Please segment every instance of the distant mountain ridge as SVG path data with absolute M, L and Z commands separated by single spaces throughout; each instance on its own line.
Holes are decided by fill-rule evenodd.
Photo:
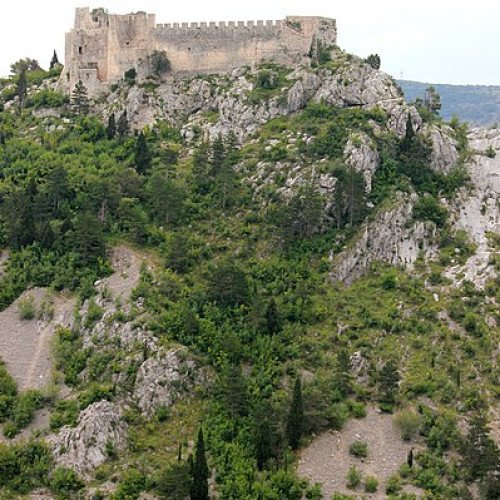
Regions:
M 477 125 L 492 125 L 496 123 L 500 123 L 500 86 L 472 85 L 433 84 L 402 80 L 398 80 L 398 84 L 402 87 L 408 102 L 414 101 L 418 97 L 424 98 L 425 90 L 431 85 L 433 85 L 441 97 L 442 107 L 441 115 L 448 121 L 455 114 L 462 120 Z

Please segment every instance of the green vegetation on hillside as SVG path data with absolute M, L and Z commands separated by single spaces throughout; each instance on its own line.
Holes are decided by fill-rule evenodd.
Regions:
M 125 359 L 123 345 L 97 349 L 84 348 L 80 328 L 91 328 L 104 314 L 93 298 L 95 280 L 110 272 L 105 249 L 120 240 L 149 250 L 160 264 L 153 270 L 143 269 L 133 299 L 143 298 L 146 314 L 139 319 L 166 346 L 184 344 L 213 374 L 211 385 L 199 389 L 195 396 L 147 419 L 133 406 L 125 413 L 129 429 L 128 450 L 120 455 L 110 445 L 110 460 L 93 473 L 93 487 L 111 481 L 117 484 L 113 499 L 136 499 L 142 490 L 169 497 L 205 499 L 210 478 L 222 499 L 319 499 L 318 488 L 297 477 L 294 470 L 295 451 L 325 429 L 340 429 L 349 417 L 362 418 L 367 404 L 377 404 L 385 413 L 414 406 L 419 414 L 418 432 L 425 444 L 410 471 L 403 467 L 386 488 L 396 494 L 403 480 L 425 489 L 432 498 L 464 498 L 465 479 L 478 480 L 491 499 L 498 450 L 485 438 L 485 423 L 480 419 L 498 393 L 498 369 L 491 356 L 497 342 L 497 332 L 485 318 L 498 316 L 493 299 L 499 300 L 498 282 L 491 282 L 481 293 L 468 283 L 457 289 L 438 288 L 444 281 L 438 263 L 431 269 L 420 261 L 414 274 L 376 264 L 349 288 L 330 282 L 331 256 L 346 246 L 369 212 L 367 202 L 377 211 L 398 190 L 421 195 L 413 214 L 415 219 L 434 222 L 438 229 L 442 266 L 457 246 L 467 254 L 472 249 L 466 239 L 450 231 L 439 197 L 452 195 L 466 180 L 461 169 L 445 177 L 429 168 L 429 144 L 409 126 L 405 138 L 373 133 L 388 118 L 382 109 L 336 109 L 323 104 L 311 104 L 302 112 L 266 123 L 251 142 L 240 149 L 232 135 L 188 148 L 179 131 L 163 122 L 135 136 L 129 133 L 126 113 L 107 121 L 108 127 L 73 101 L 63 117 L 36 118 L 31 111 L 41 102 L 59 105 L 58 95 L 34 96 L 18 112 L 0 112 L 0 246 L 12 251 L 0 281 L 0 310 L 6 307 L 27 288 L 35 285 L 77 291 L 81 299 L 91 298 L 85 324 L 57 331 L 55 361 L 74 397 L 51 405 L 50 429 L 76 425 L 78 413 L 97 400 L 117 400 L 127 384 L 133 384 L 141 357 Z M 82 488 L 82 480 L 69 470 L 55 468 L 43 441 L 0 446 L 0 492 L 22 494 L 45 485 L 61 497 Z M 277 185 L 270 186 L 265 208 L 254 195 L 245 177 L 260 162 L 294 161 L 299 158 L 305 166 L 316 165 L 335 176 L 340 186 L 333 199 L 325 200 L 310 181 L 291 194 L 288 203 L 277 195 Z M 368 200 L 362 176 L 343 164 L 342 154 L 352 132 L 366 133 L 382 157 Z M 0 413 L 20 427 L 26 424 L 24 395 L 17 396 L 15 384 L 0 365 Z M 275 97 L 285 77 L 280 68 L 266 68 L 258 75 L 256 99 Z M 366 362 L 365 382 L 351 367 L 351 356 L 357 351 Z M 311 140 L 298 140 L 296 149 L 285 147 L 284 133 L 306 134 Z M 467 440 L 460 436 L 458 422 L 472 416 L 474 424 Z M 336 222 L 324 228 L 322 207 L 330 201 Z M 488 452 L 474 461 L 471 442 L 486 443 Z M 129 313 L 117 312 L 117 322 L 137 320 L 133 307 Z M 368 453 L 362 443 L 353 443 L 353 455 Z M 352 488 L 361 482 L 354 469 L 349 478 Z M 367 477 L 366 491 L 376 490 L 379 484 Z M 185 456 L 197 434 L 194 457 Z M 268 139 L 278 141 L 269 151 Z M 125 374 L 117 385 L 115 373 Z

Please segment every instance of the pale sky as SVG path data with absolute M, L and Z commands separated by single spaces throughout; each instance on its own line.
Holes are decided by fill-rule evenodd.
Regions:
M 378 52 L 382 59 L 382 69 L 396 77 L 434 83 L 477 84 L 500 85 L 500 0 L 363 0 L 183 0 L 178 1 L 156 0 L 9 0 L 2 2 L 0 13 L 0 76 L 8 75 L 10 64 L 22 57 L 31 57 L 39 60 L 42 66 L 47 66 L 53 50 L 57 50 L 61 60 L 64 56 L 64 34 L 72 27 L 75 6 L 106 7 L 110 12 L 121 13 L 143 10 L 156 14 L 158 23 L 190 21 L 281 19 L 288 15 L 320 15 L 338 19 L 339 45 L 347 51 L 363 57 Z

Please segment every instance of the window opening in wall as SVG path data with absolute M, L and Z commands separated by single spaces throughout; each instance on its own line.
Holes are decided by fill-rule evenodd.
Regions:
M 83 47 L 81 46 L 79 46 L 79 53 L 80 55 L 83 54 Z

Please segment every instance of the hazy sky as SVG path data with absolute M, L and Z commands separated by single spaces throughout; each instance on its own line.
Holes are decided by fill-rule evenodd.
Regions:
M 360 56 L 378 52 L 382 59 L 382 69 L 396 77 L 435 83 L 492 84 L 500 85 L 500 0 L 477 0 L 473 1 L 453 0 L 349 0 L 345 1 L 323 0 L 184 0 L 177 1 L 159 0 L 9 0 L 2 3 L 0 13 L 0 75 L 8 75 L 10 63 L 25 56 L 38 59 L 42 65 L 47 66 L 54 48 L 62 60 L 64 52 L 64 33 L 72 27 L 75 6 L 106 7 L 112 12 L 123 13 L 140 10 L 156 13 L 158 22 L 187 21 L 281 19 L 286 15 L 322 15 L 338 19 L 339 45 L 344 49 Z

